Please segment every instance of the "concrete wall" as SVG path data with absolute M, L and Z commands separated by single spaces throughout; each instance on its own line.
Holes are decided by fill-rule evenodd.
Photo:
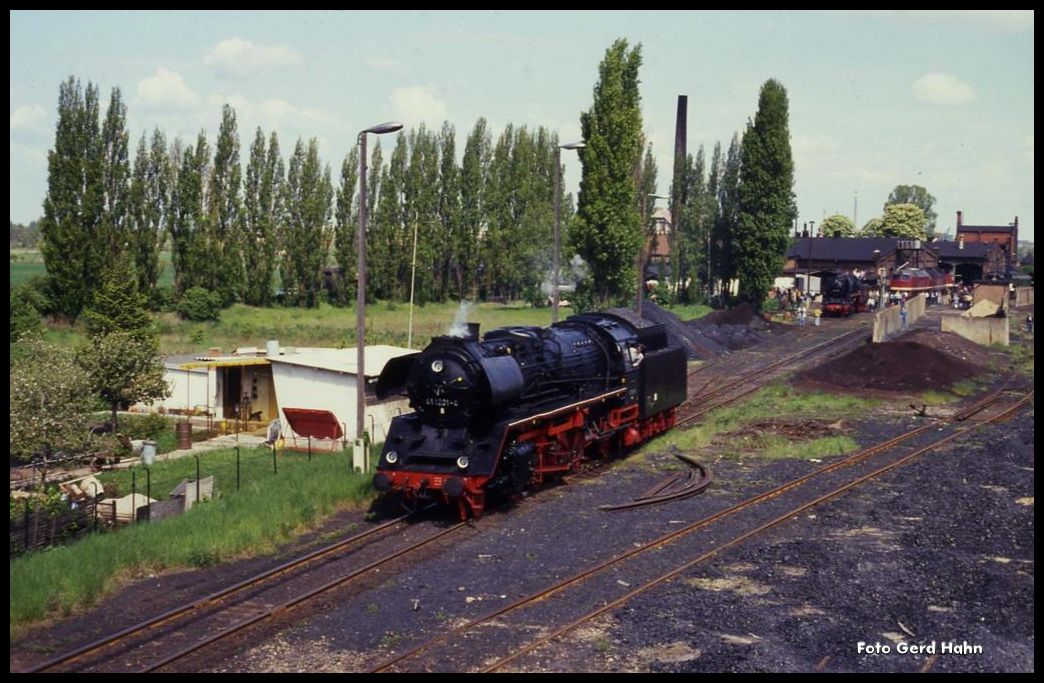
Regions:
M 991 317 L 979 318 L 962 315 L 943 315 L 940 329 L 944 332 L 951 332 L 982 345 L 986 346 L 998 343 L 1004 346 L 1009 346 L 1009 318 L 995 318 Z
M 1009 290 L 1007 284 L 999 285 L 976 284 L 973 289 L 973 299 L 975 303 L 985 300 L 991 301 L 999 306 L 1003 306 L 1007 311 Z
M 1031 287 L 1016 287 L 1016 294 L 1015 307 L 1034 306 L 1034 289 Z
M 875 314 L 872 339 L 874 343 L 882 342 L 901 331 L 902 325 L 899 305 L 893 305 Z M 907 313 L 907 329 L 911 326 L 924 314 L 926 298 L 924 294 L 920 294 L 906 301 Z
M 131 407 L 134 412 L 157 412 L 161 406 L 167 410 L 176 410 L 181 411 L 197 409 L 203 411 L 208 402 L 207 396 L 209 375 L 209 389 L 213 390 L 217 384 L 212 370 L 205 369 L 196 369 L 189 371 L 170 368 L 164 368 L 164 378 L 171 390 L 169 397 L 160 401 L 156 401 L 151 404 L 138 403 Z M 214 411 L 214 401 L 212 397 L 209 402 L 210 410 Z

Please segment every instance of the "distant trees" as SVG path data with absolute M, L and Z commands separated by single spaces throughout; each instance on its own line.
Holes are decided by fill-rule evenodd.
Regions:
M 927 222 L 923 211 L 920 207 L 913 204 L 891 204 L 885 206 L 884 215 L 880 218 L 871 219 L 864 227 L 860 235 L 868 237 L 899 237 L 913 239 L 929 240 L 931 234 L 927 229 Z
M 168 234 L 176 302 L 197 286 L 218 295 L 222 304 L 272 305 L 279 279 L 287 305 L 314 306 L 327 299 L 344 306 L 352 301 L 356 259 L 358 149 L 347 150 L 334 188 L 330 170 L 319 158 L 318 141 L 299 142 L 285 164 L 276 134 L 255 130 L 246 160 L 241 158 L 235 109 L 226 103 L 214 141 L 202 130 L 192 141 L 168 140 L 159 129 L 139 138 L 131 161 L 121 90 L 113 89 L 104 121 L 99 120 L 98 88 L 71 78 L 60 86 L 55 146 L 49 157 L 49 184 L 40 239 L 57 310 L 73 319 L 89 304 L 108 267 L 125 255 L 136 287 L 158 307 L 170 302 L 156 293 L 161 271 L 160 251 Z M 656 192 L 657 166 L 642 133 L 639 86 L 641 48 L 620 39 L 604 53 L 590 109 L 580 115 L 585 147 L 580 153 L 582 176 L 574 220 L 572 196 L 554 196 L 558 139 L 553 130 L 508 125 L 497 133 L 481 118 L 467 135 L 459 161 L 456 130 L 448 122 L 434 130 L 421 126 L 400 133 L 390 154 L 374 142 L 368 177 L 368 299 L 406 300 L 413 289 L 417 302 L 489 297 L 539 299 L 549 282 L 555 202 L 562 204 L 562 264 L 577 254 L 585 260 L 589 274 L 582 288 L 590 303 L 601 306 L 629 301 L 637 280 L 634 268 L 655 204 L 647 196 Z M 776 242 L 765 239 L 766 206 L 755 206 L 754 197 L 771 194 L 780 179 L 771 167 L 754 174 L 755 158 L 769 159 L 786 135 L 786 95 L 779 84 L 783 136 L 744 150 L 737 135 L 727 152 L 717 145 L 709 165 L 702 149 L 677 163 L 672 175 L 671 277 L 678 298 L 691 301 L 711 279 L 732 280 L 749 243 L 772 250 Z M 338 264 L 342 275 L 324 287 L 323 268 Z M 747 133 L 771 126 L 768 108 Z M 745 223 L 740 224 L 741 188 L 747 186 Z M 751 168 L 744 178 L 742 154 L 751 157 Z M 197 310 L 200 295 L 180 310 Z
M 851 219 L 842 214 L 833 214 L 822 221 L 821 226 L 822 232 L 825 237 L 832 237 L 837 233 L 842 237 L 851 237 L 855 236 L 856 232 L 855 226 Z
M 886 212 L 889 205 L 912 204 L 920 208 L 923 212 L 925 221 L 924 229 L 929 236 L 935 231 L 937 215 L 933 208 L 936 198 L 929 193 L 924 187 L 917 185 L 897 185 L 892 191 L 885 203 L 884 209 Z

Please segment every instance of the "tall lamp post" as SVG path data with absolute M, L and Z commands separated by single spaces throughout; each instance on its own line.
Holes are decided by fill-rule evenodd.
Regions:
M 365 129 L 358 134 L 358 142 L 360 149 L 360 172 L 359 176 L 360 188 L 359 224 L 357 244 L 358 257 L 357 276 L 357 325 L 356 329 L 357 351 L 357 425 L 356 438 L 362 437 L 365 430 L 365 317 L 366 271 L 365 243 L 367 199 L 366 193 L 367 133 L 378 135 L 398 131 L 404 126 L 397 122 L 387 122 Z
M 560 149 L 577 150 L 587 146 L 582 141 L 560 145 L 556 148 L 555 167 L 556 171 L 554 192 L 555 202 L 555 216 L 551 291 L 552 305 L 552 323 L 558 323 L 559 289 L 560 232 L 560 210 L 561 160 Z
M 638 286 L 637 290 L 636 313 L 640 318 L 642 311 L 642 303 L 644 296 L 644 263 L 646 259 L 647 226 L 646 223 L 646 202 L 647 198 L 652 198 L 654 209 L 656 199 L 669 199 L 669 197 L 662 195 L 649 193 L 642 196 L 641 218 L 642 222 L 642 243 L 639 250 L 637 269 L 637 280 Z

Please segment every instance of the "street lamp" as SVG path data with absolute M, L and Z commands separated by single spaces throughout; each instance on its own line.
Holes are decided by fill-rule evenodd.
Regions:
M 378 135 L 398 131 L 404 126 L 397 122 L 387 122 L 365 129 L 358 134 L 358 142 L 360 149 L 360 172 L 359 176 L 360 188 L 359 224 L 357 244 L 358 257 L 357 278 L 357 326 L 356 330 L 357 346 L 357 438 L 364 434 L 365 424 L 365 351 L 365 307 L 366 273 L 365 242 L 367 200 L 366 193 L 367 133 Z
M 669 199 L 669 197 L 662 195 L 649 193 L 642 196 L 641 218 L 642 222 L 642 242 L 638 256 L 637 274 L 638 284 L 636 306 L 636 313 L 641 318 L 644 283 L 644 263 L 646 259 L 646 245 L 647 239 L 645 219 L 646 213 L 646 202 L 647 198 L 653 198 L 655 209 L 655 199 Z
M 561 174 L 561 149 L 572 150 L 578 150 L 587 146 L 583 141 L 561 145 L 556 148 L 555 167 L 556 171 L 554 192 L 555 202 L 555 215 L 552 275 L 551 291 L 552 305 L 552 323 L 558 323 L 559 287 L 560 226 L 560 196 Z

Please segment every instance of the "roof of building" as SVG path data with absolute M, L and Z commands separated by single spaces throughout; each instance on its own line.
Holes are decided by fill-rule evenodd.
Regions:
M 293 353 L 288 353 L 266 359 L 272 362 L 301 366 L 353 375 L 357 374 L 357 347 L 339 349 L 329 348 L 299 348 Z M 414 350 L 387 345 L 366 346 L 365 352 L 366 376 L 378 376 L 389 361 L 394 358 L 416 352 Z
M 882 256 L 896 249 L 898 238 L 890 237 L 853 238 L 839 237 L 803 237 L 797 239 L 787 252 L 787 258 L 806 259 L 815 261 L 830 260 L 849 262 L 875 262 Z M 880 252 L 875 255 L 874 250 Z
M 993 244 L 978 242 L 965 242 L 962 249 L 956 241 L 939 240 L 928 244 L 929 248 L 936 252 L 940 258 L 949 259 L 955 258 L 976 259 L 985 259 L 990 250 L 1000 248 Z
M 988 232 L 1009 233 L 1013 233 L 1017 232 L 1017 226 L 1013 225 L 1000 226 L 976 225 L 967 225 L 963 224 L 958 226 L 957 227 L 957 233 L 968 232 Z

